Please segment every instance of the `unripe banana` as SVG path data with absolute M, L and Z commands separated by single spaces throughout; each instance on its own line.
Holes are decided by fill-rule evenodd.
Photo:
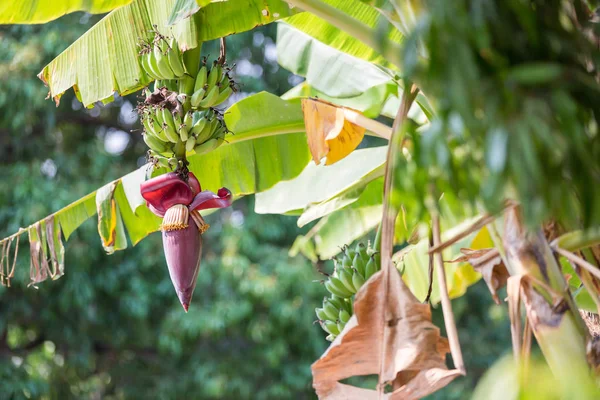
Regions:
M 149 71 L 155 78 L 156 79 L 160 78 L 160 73 L 159 73 L 157 64 L 152 50 L 151 50 L 143 56 L 146 60 L 145 61 L 145 67 L 146 65 Z
M 224 102 L 233 93 L 233 89 L 228 86 L 220 92 L 219 93 L 214 103 L 214 106 L 218 105 Z
M 149 148 L 157 153 L 162 153 L 167 151 L 168 149 L 167 145 L 154 136 L 144 133 L 143 135 L 143 139 Z
M 324 321 L 328 319 L 329 318 L 326 314 L 323 308 L 317 308 L 316 307 L 315 312 L 317 316 L 320 321 Z
M 353 249 L 349 246 L 345 246 L 344 251 L 345 255 L 351 260 L 353 260 L 355 255 L 355 250 Z
M 209 152 L 216 149 L 217 148 L 222 144 L 223 140 L 215 139 L 210 139 L 201 144 L 194 147 L 194 152 L 197 154 L 201 154 Z
M 207 91 L 203 88 L 198 89 L 200 90 L 195 91 L 191 98 L 191 105 L 194 107 L 198 107 L 203 99 Z
M 194 86 L 194 92 L 197 92 L 198 90 L 203 89 L 207 81 L 207 75 L 208 71 L 206 65 L 203 65 L 200 69 L 196 77 L 195 83 Z
M 334 277 L 330 277 L 328 281 L 325 282 L 325 286 L 328 291 L 332 294 L 339 297 L 343 298 L 347 298 L 353 295 L 351 292 L 347 290 L 340 280 Z M 210 140 L 216 140 L 215 138 Z
M 356 293 L 356 290 L 352 282 L 352 275 L 350 271 L 349 273 L 349 270 L 345 268 L 340 268 L 337 272 L 338 278 L 347 290 L 352 294 Z
M 352 275 L 352 282 L 357 292 L 358 292 L 365 282 L 365 280 L 362 274 L 361 274 L 355 269 Z
M 196 140 L 191 136 L 189 136 L 189 133 L 187 128 L 185 124 L 181 124 L 179 127 L 179 131 L 178 131 L 180 138 L 182 142 L 186 142 L 188 139 L 192 139 Z
M 194 137 L 192 136 L 188 138 L 186 142 L 186 152 L 191 152 L 194 148 L 196 144 L 196 141 Z
M 335 340 L 336 336 L 336 335 L 329 334 L 326 338 L 327 341 L 333 342 Z
M 347 311 L 342 309 L 343 310 L 340 310 L 338 318 L 339 318 L 339 320 L 345 324 L 350 320 L 351 316 Z
M 364 276 L 367 281 L 371 276 L 377 272 L 378 268 L 375 261 L 374 257 L 372 256 L 367 264 L 365 268 L 365 274 Z
M 337 322 L 337 326 L 340 333 L 343 332 L 344 329 L 346 324 L 341 321 L 338 320 Z
M 359 254 L 365 265 L 368 261 L 369 260 L 369 256 L 367 253 L 367 248 L 364 244 L 359 242 L 356 247 L 355 251 Z
M 335 321 L 337 318 L 340 310 L 333 305 L 330 301 L 325 300 L 323 304 L 323 308 L 324 312 L 327 317 L 326 320 L 330 320 Z
M 169 65 L 174 73 L 176 77 L 182 77 L 185 73 L 185 68 L 183 64 L 180 51 L 177 43 L 173 37 L 169 45 L 170 48 L 167 53 L 168 57 Z
M 352 265 L 361 275 L 365 275 L 365 271 L 366 265 L 361 256 L 360 253 L 356 253 L 354 257 L 354 259 Z
M 200 121 L 204 121 L 202 130 L 199 131 L 196 135 L 196 142 L 197 144 L 201 144 L 207 141 L 212 138 L 213 134 L 213 130 L 212 129 L 213 125 L 205 119 L 204 119 Z
M 200 118 L 193 126 L 191 132 L 194 135 L 198 136 L 208 124 L 208 122 L 206 118 Z
M 189 130 L 192 128 L 193 124 L 193 116 L 191 112 L 186 112 L 185 117 L 184 115 L 183 123 L 188 129 Z
M 158 77 L 153 70 L 152 70 L 148 60 L 147 54 L 142 54 L 140 57 L 140 61 L 142 68 L 147 75 L 151 78 L 154 79 L 158 79 Z
M 167 124 L 166 123 L 162 126 L 165 134 L 168 140 L 173 143 L 177 144 L 180 140 L 178 133 Z
M 337 324 L 336 322 L 328 321 L 324 321 L 322 325 L 325 331 L 331 334 L 336 336 L 339 335 L 340 332 L 337 326 Z
M 336 308 L 340 309 L 344 308 L 344 303 L 345 305 L 346 301 L 345 299 L 335 295 L 325 300 L 331 302 Z
M 176 112 L 171 114 L 173 115 L 173 120 L 176 128 L 182 125 L 183 123 L 183 121 L 181 115 L 178 113 Z
M 210 91 L 211 88 L 212 90 L 212 87 L 216 86 L 217 81 L 218 83 L 219 73 L 216 61 L 215 62 L 209 72 L 206 84 L 208 85 Z
M 342 262 L 342 266 L 348 268 L 352 266 L 352 258 L 347 254 L 346 253 L 343 257 Z
M 219 89 L 217 86 L 213 86 L 210 90 L 200 102 L 198 106 L 202 108 L 207 108 L 211 107 L 215 105 L 215 102 L 219 95 Z
M 162 110 L 161 108 L 162 118 L 163 120 L 172 130 L 176 132 L 177 130 L 176 123 L 175 125 L 174 117 L 170 110 L 166 109 L 168 108 L 163 108 Z
M 163 54 L 163 50 L 161 49 L 161 45 L 156 45 L 154 48 L 153 53 L 156 63 L 160 77 L 164 79 L 175 79 L 176 77 L 174 73 L 171 69 L 167 57 Z

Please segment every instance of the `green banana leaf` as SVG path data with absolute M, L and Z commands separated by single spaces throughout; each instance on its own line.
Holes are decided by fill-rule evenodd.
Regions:
M 152 81 L 143 71 L 139 62 L 137 42 L 141 39 L 151 38 L 154 24 L 159 32 L 174 36 L 182 50 L 196 48 L 201 42 L 249 30 L 256 26 L 269 23 L 292 14 L 287 3 L 280 0 L 250 0 L 246 1 L 234 0 L 210 3 L 190 18 L 184 19 L 172 26 L 167 26 L 168 18 L 174 10 L 177 0 L 136 0 L 130 4 L 112 12 L 93 27 L 43 69 L 38 76 L 49 86 L 50 95 L 57 102 L 65 91 L 73 87 L 81 102 L 87 107 L 98 101 L 111 102 L 115 92 L 124 95 L 137 91 Z
M 256 195 L 255 212 L 259 213 L 284 214 L 297 210 L 303 210 L 312 204 L 321 203 L 349 192 L 355 191 L 383 174 L 383 166 L 386 158 L 387 146 L 356 150 L 345 158 L 330 166 L 310 164 L 293 180 L 280 182 L 271 189 Z M 304 218 L 305 223 L 326 215 L 331 207 L 324 206 L 319 208 L 315 207 L 311 215 Z
M 44 0 L 22 0 L 14 1 L 4 0 L 0 6 L 0 24 L 39 24 L 48 22 L 58 18 L 66 14 L 78 11 L 83 11 L 95 14 L 106 13 L 122 6 L 129 4 L 133 0 L 72 0 L 66 1 Z
M 358 40 L 349 34 L 339 29 L 318 17 L 312 14 L 304 12 L 286 19 L 285 22 L 325 44 L 350 55 L 365 60 L 369 62 L 395 70 L 397 68 L 390 63 L 376 51 Z M 323 0 L 323 1 L 368 26 L 376 30 L 379 22 L 380 15 L 376 9 L 358 0 Z M 401 33 L 396 29 L 390 29 L 387 38 L 390 42 L 401 43 L 402 39 Z
M 285 100 L 268 93 L 262 92 L 246 98 L 232 105 L 225 114 L 225 121 L 235 133 L 226 137 L 229 142 L 210 153 L 191 156 L 189 169 L 199 178 L 203 188 L 215 191 L 221 187 L 228 187 L 236 197 L 267 190 L 281 180 L 292 180 L 304 170 L 310 159 L 310 155 L 303 130 L 304 124 L 299 100 Z M 64 234 L 66 240 L 80 225 L 99 211 L 98 229 L 104 247 L 108 253 L 127 248 L 127 236 L 133 246 L 149 234 L 158 230 L 162 220 L 150 212 L 139 192 L 140 185 L 151 172 L 148 164 L 100 188 L 55 213 L 54 229 Z M 29 232 L 28 228 L 21 233 Z
M 303 76 L 312 87 L 332 97 L 341 98 L 359 96 L 371 88 L 388 84 L 394 84 L 394 73 L 390 71 L 358 58 L 349 55 L 324 44 L 303 32 L 285 23 L 279 23 L 277 33 L 277 52 L 278 62 L 281 66 L 297 75 Z
M 200 8 L 205 6 L 211 2 L 211 0 L 177 0 L 174 7 L 168 20 L 168 25 L 173 25 L 182 20 L 191 16 L 200 10 Z

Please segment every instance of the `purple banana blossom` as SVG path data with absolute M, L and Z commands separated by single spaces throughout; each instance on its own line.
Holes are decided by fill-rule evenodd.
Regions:
M 149 180 L 141 184 L 141 193 L 151 211 L 158 216 L 164 218 L 161 226 L 164 251 L 170 276 L 178 297 L 187 313 L 195 287 L 200 265 L 202 250 L 202 235 L 209 226 L 200 215 L 199 210 L 214 208 L 222 208 L 230 206 L 232 201 L 232 194 L 227 188 L 220 188 L 216 194 L 207 190 L 203 191 L 196 177 L 190 171 L 187 183 L 175 173 L 171 172 Z

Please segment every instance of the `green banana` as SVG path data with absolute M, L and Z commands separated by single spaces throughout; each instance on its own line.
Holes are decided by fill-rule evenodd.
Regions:
M 324 318 L 327 320 L 336 320 L 339 313 L 339 309 L 334 306 L 330 301 L 325 300 L 323 304 L 323 310 L 325 314 L 328 318 Z
M 358 292 L 365 282 L 365 280 L 363 276 L 357 271 L 359 270 L 354 270 L 353 274 L 352 275 L 352 282 L 357 292 Z
M 204 108 L 208 108 L 213 106 L 219 94 L 219 91 L 217 86 L 213 86 L 203 99 L 199 102 L 199 107 Z
M 338 317 L 340 321 L 344 323 L 345 324 L 350 320 L 351 316 L 346 310 L 340 310 Z
M 316 308 L 315 311 L 315 313 L 320 321 L 323 321 L 328 319 L 329 318 L 325 313 L 324 309 L 322 308 Z
M 182 142 L 186 142 L 189 139 L 194 137 L 190 136 L 187 128 L 185 124 L 181 124 L 179 127 L 179 131 L 178 131 L 180 138 Z
M 152 150 L 158 153 L 162 153 L 167 151 L 168 149 L 167 145 L 154 136 L 150 135 L 151 134 L 144 133 L 143 135 L 143 139 L 147 146 Z
M 343 268 L 339 268 L 337 271 L 337 276 L 338 278 L 347 290 L 352 294 L 356 293 L 356 290 L 353 284 L 352 279 L 352 274 L 353 273 L 349 272 L 349 269 Z
M 193 126 L 190 133 L 194 135 L 198 136 L 208 124 L 208 121 L 205 119 L 207 118 L 203 118 L 199 120 Z
M 196 142 L 195 138 L 192 136 L 188 138 L 186 142 L 186 152 L 190 152 L 194 149 Z
M 208 74 L 207 82 L 206 83 L 211 90 L 214 85 L 215 87 L 219 77 L 219 73 L 217 65 L 216 61 L 215 63 L 214 61 L 213 65 Z
M 177 77 L 182 77 L 185 73 L 185 68 L 182 61 L 181 54 L 179 47 L 177 43 L 173 37 L 169 44 L 170 49 L 168 51 L 167 55 L 169 63 L 171 69 Z
M 347 254 L 343 256 L 342 262 L 342 266 L 348 268 L 352 266 L 352 257 L 351 257 Z
M 156 80 L 158 77 L 151 68 L 146 54 L 142 54 L 140 57 L 140 61 L 142 68 L 147 75 L 151 78 Z
M 331 334 L 336 336 L 339 335 L 340 331 L 339 330 L 336 322 L 328 321 L 324 321 L 322 325 L 325 331 Z
M 365 268 L 365 273 L 364 277 L 368 280 L 371 276 L 377 272 L 378 268 L 375 261 L 374 256 L 372 256 L 367 264 Z
M 194 152 L 197 154 L 203 154 L 211 151 L 217 148 L 222 144 L 223 140 L 215 139 L 211 139 L 201 144 L 194 147 Z
M 163 121 L 174 131 L 177 131 L 177 128 L 175 124 L 173 113 L 169 110 L 167 108 L 163 108 L 162 110 L 161 108 L 162 117 Z
M 354 257 L 354 259 L 352 265 L 361 275 L 365 274 L 366 265 L 361 256 L 360 253 L 356 253 Z
M 356 247 L 356 250 L 355 250 L 360 256 L 365 266 L 369 259 L 369 256 L 367 252 L 367 248 L 364 244 L 359 242 Z
M 207 91 L 203 88 L 199 89 L 200 90 L 195 91 L 191 98 L 191 105 L 194 107 L 198 107 L 203 99 Z
M 328 281 L 325 282 L 325 286 L 328 291 L 332 294 L 342 298 L 347 298 L 352 296 L 352 292 L 348 291 L 345 287 L 340 280 L 334 277 L 330 277 Z
M 184 93 L 190 97 L 193 93 L 193 89 L 195 80 L 192 76 L 185 75 L 179 79 L 178 90 L 179 93 Z
M 176 77 L 173 71 L 171 69 L 167 57 L 164 55 L 160 45 L 155 45 L 153 52 L 154 57 L 156 61 L 157 69 L 158 67 L 159 76 L 164 79 L 175 79 Z
M 178 143 L 180 140 L 178 133 L 167 124 L 165 122 L 163 125 L 163 130 L 166 136 L 170 142 L 174 143 Z
M 229 98 L 229 96 L 233 93 L 233 89 L 229 86 L 228 85 L 225 89 L 220 92 L 214 102 L 215 106 L 220 104 Z
M 186 112 L 185 117 L 184 115 L 183 123 L 188 129 L 188 130 L 192 128 L 193 124 L 193 117 L 191 112 Z
M 331 302 L 336 308 L 340 309 L 344 308 L 344 303 L 345 305 L 346 301 L 345 299 L 334 295 L 326 300 Z
M 177 112 L 173 113 L 172 112 L 173 118 L 173 120 L 176 128 L 177 128 L 183 124 L 183 121 L 181 115 Z
M 208 123 L 206 119 L 201 120 L 204 121 L 203 127 L 196 135 L 196 142 L 197 144 L 201 144 L 212 138 L 213 134 L 212 126 L 210 122 L 209 121 Z
M 151 50 L 144 56 L 146 59 L 145 65 L 148 67 L 150 73 L 156 77 L 157 80 L 160 76 L 158 69 L 158 66 L 154 57 L 153 51 Z
M 355 250 L 353 249 L 349 246 L 345 246 L 344 251 L 345 255 L 351 260 L 353 260 L 355 255 Z
M 203 65 L 200 69 L 196 77 L 195 83 L 194 86 L 194 92 L 197 92 L 198 90 L 203 89 L 207 81 L 207 73 L 208 73 L 206 65 Z
M 338 329 L 340 333 L 343 332 L 344 329 L 346 324 L 341 321 L 338 320 L 337 325 Z

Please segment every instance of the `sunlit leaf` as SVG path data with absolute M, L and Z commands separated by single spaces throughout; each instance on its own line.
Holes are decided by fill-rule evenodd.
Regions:
M 366 61 L 349 55 L 324 44 L 303 32 L 285 23 L 279 23 L 277 33 L 277 50 L 278 64 L 297 75 L 303 76 L 312 87 L 332 97 L 340 98 L 357 96 L 371 88 L 389 83 L 393 84 L 394 74 Z
M 124 231 L 123 223 L 117 202 L 114 197 L 115 190 L 119 181 L 114 181 L 99 189 L 96 193 L 96 204 L 98 216 L 98 231 L 105 251 L 110 254 L 117 250 L 121 250 L 127 247 L 127 242 Z
M 60 17 L 66 14 L 78 11 L 83 11 L 94 14 L 106 13 L 121 6 L 129 4 L 132 0 L 73 0 L 65 1 L 43 0 L 23 0 L 13 1 L 5 0 L 0 5 L 0 24 L 36 24 L 45 23 Z
M 139 62 L 137 42 L 141 39 L 151 38 L 154 25 L 159 32 L 174 36 L 182 50 L 196 48 L 201 42 L 248 30 L 290 15 L 289 5 L 281 0 L 251 0 L 247 2 L 229 1 L 212 3 L 204 7 L 190 18 L 184 19 L 171 27 L 167 25 L 167 20 L 177 0 L 137 0 L 130 4 L 115 10 L 93 27 L 41 71 L 39 77 L 48 85 L 51 95 L 57 102 L 65 91 L 73 87 L 84 105 L 89 106 L 98 101 L 110 102 L 115 92 L 123 95 L 137 91 L 152 81 L 143 71 Z
M 270 190 L 256 194 L 255 212 L 262 213 L 284 214 L 294 210 L 304 209 L 310 204 L 323 202 L 357 186 L 364 185 L 382 174 L 381 167 L 385 160 L 386 147 L 373 148 L 356 150 L 351 155 L 332 166 L 316 165 L 312 162 L 293 180 L 280 182 Z
M 287 23 L 304 32 L 323 43 L 348 54 L 376 64 L 390 68 L 392 67 L 380 54 L 371 48 L 349 34 L 339 29 L 310 13 L 301 13 L 285 20 Z M 380 15 L 375 9 L 357 0 L 325 0 L 324 2 L 340 10 L 359 21 L 372 28 L 376 28 L 379 22 Z M 393 28 L 387 36 L 388 40 L 398 43 L 402 41 L 402 36 L 399 31 Z

